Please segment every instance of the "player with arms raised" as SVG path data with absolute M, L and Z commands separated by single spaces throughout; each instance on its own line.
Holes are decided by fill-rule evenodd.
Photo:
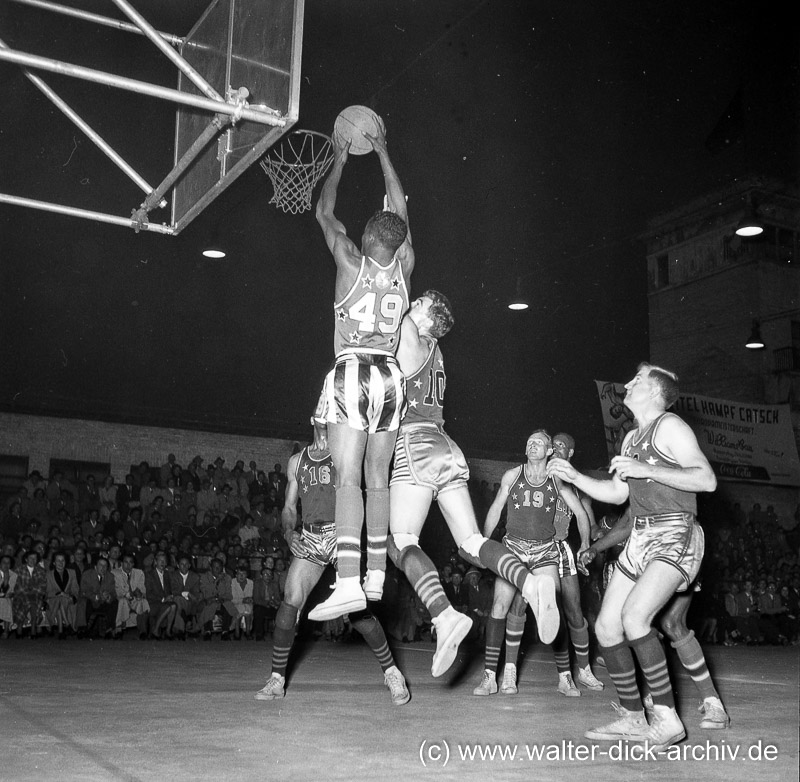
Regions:
M 335 365 L 326 378 L 325 389 L 329 446 L 339 482 L 336 490 L 337 582 L 333 594 L 310 613 L 312 619 L 321 621 L 366 607 L 366 599 L 381 599 L 385 574 L 386 542 L 389 520 L 389 467 L 405 400 L 405 381 L 395 359 L 401 321 L 409 305 L 408 282 L 416 260 L 408 229 L 406 201 L 401 183 L 389 157 L 383 127 L 378 122 L 375 135 L 366 134 L 379 158 L 385 182 L 387 209 L 374 214 L 365 225 L 360 248 L 347 236 L 345 228 L 334 214 L 339 184 L 351 144 L 334 134 L 335 155 L 332 170 L 323 187 L 315 213 L 336 264 L 335 303 Z M 360 542 L 365 513 L 361 488 L 362 468 L 366 485 L 367 573 L 363 591 L 360 582 Z

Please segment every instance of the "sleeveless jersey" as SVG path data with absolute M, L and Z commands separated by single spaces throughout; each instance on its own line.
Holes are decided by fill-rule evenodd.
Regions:
M 298 484 L 299 495 L 302 505 L 302 516 L 303 522 L 312 523 L 330 523 L 334 521 L 335 499 L 335 481 L 336 473 L 329 453 L 325 456 L 316 458 L 311 457 L 308 446 L 303 449 L 298 460 L 295 476 Z
M 628 478 L 631 511 L 634 516 L 651 516 L 664 513 L 677 512 L 697 514 L 696 494 L 673 488 L 649 479 L 638 479 Z M 658 427 L 665 417 L 675 415 L 671 413 L 664 413 L 642 430 L 636 428 L 623 445 L 623 456 L 645 461 L 651 465 L 676 469 L 681 469 L 679 464 L 658 450 L 654 443 Z
M 446 379 L 441 352 L 435 339 L 428 337 L 422 337 L 429 343 L 430 349 L 425 362 L 416 372 L 406 378 L 407 411 L 403 420 L 404 424 L 424 422 L 433 422 L 443 426 L 443 401 Z
M 400 325 L 402 318 L 409 306 L 409 297 L 400 261 L 394 258 L 387 266 L 382 266 L 368 256 L 362 256 L 360 270 L 352 287 L 342 300 L 334 304 L 335 318 L 334 349 L 336 357 L 345 352 L 356 353 L 375 353 L 392 355 L 396 353 Z
M 536 485 L 529 482 L 525 474 L 524 464 L 518 468 L 517 475 L 509 490 L 507 502 L 507 515 L 506 530 L 508 535 L 528 540 L 548 540 L 554 537 L 554 522 L 556 515 L 556 505 L 559 495 L 554 479 L 548 476 L 541 484 Z

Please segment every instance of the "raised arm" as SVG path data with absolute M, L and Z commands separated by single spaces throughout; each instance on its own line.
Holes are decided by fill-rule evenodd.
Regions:
M 364 134 L 371 142 L 380 162 L 384 178 L 386 197 L 386 208 L 395 213 L 405 221 L 407 228 L 407 233 L 405 241 L 397 251 L 395 255 L 401 262 L 405 274 L 410 275 L 413 270 L 415 260 L 415 256 L 412 244 L 406 197 L 402 184 L 389 156 L 383 127 L 379 127 L 378 133 L 374 136 L 366 133 Z
M 430 347 L 430 343 L 420 337 L 416 323 L 406 314 L 401 322 L 399 343 L 396 356 L 397 360 L 402 371 L 407 377 L 413 374 L 426 360 Z
M 316 219 L 323 231 L 326 243 L 338 265 L 342 252 L 352 253 L 355 246 L 347 236 L 345 227 L 338 219 L 334 213 L 341 176 L 348 157 L 350 142 L 343 142 L 335 135 L 333 140 L 334 150 L 334 161 L 330 172 L 323 185 L 316 207 Z

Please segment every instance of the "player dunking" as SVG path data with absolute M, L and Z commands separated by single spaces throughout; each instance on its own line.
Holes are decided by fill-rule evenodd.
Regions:
M 515 554 L 537 576 L 551 581 L 556 595 L 560 595 L 559 550 L 555 540 L 556 501 L 561 498 L 578 518 L 582 548 L 589 545 L 589 524 L 587 515 L 573 489 L 546 474 L 547 459 L 552 453 L 552 441 L 547 432 L 539 428 L 530 435 L 526 444 L 526 463 L 505 472 L 495 499 L 487 514 L 484 534 L 490 536 L 499 522 L 503 506 L 507 507 L 507 523 L 504 547 Z M 492 607 L 486 628 L 485 668 L 481 681 L 473 691 L 473 695 L 484 696 L 497 693 L 496 672 L 505 632 L 506 618 L 516 593 L 515 585 L 499 577 L 495 582 Z M 559 674 L 559 691 L 566 683 L 572 688 L 567 630 L 564 623 L 556 623 L 556 632 L 550 633 L 549 628 L 539 625 L 539 636 L 543 643 L 552 643 Z M 508 695 L 516 691 L 516 665 L 504 671 L 503 691 Z
M 405 195 L 387 151 L 384 131 L 379 125 L 376 136 L 366 134 L 379 158 L 385 182 L 387 209 L 376 214 L 366 223 L 359 250 L 334 214 L 339 182 L 348 157 L 349 143 L 334 137 L 335 156 L 332 169 L 323 187 L 315 213 L 336 264 L 335 303 L 335 365 L 326 378 L 324 392 L 327 404 L 328 442 L 339 482 L 336 493 L 337 583 L 332 595 L 309 614 L 312 619 L 321 621 L 366 608 L 366 598 L 379 600 L 383 592 L 389 512 L 388 470 L 405 399 L 405 381 L 395 359 L 400 325 L 409 302 L 407 287 L 415 259 L 408 228 Z M 366 485 L 367 573 L 363 591 L 360 584 L 360 543 L 365 514 L 361 487 L 362 467 Z
M 272 657 L 272 672 L 266 684 L 254 697 L 258 700 L 271 700 L 284 697 L 285 674 L 299 616 L 308 597 L 328 565 L 335 561 L 336 537 L 333 519 L 336 487 L 336 473 L 324 439 L 324 432 L 315 428 L 314 444 L 291 457 L 287 468 L 288 478 L 285 503 L 282 513 L 283 532 L 294 556 L 287 575 L 285 594 L 276 615 Z M 409 702 L 410 696 L 404 678 L 395 663 L 382 627 L 376 618 L 367 609 L 350 614 L 351 625 L 362 635 L 380 663 L 394 705 L 401 705 Z M 301 534 L 296 531 L 298 498 L 303 500 L 303 525 Z
M 429 290 L 413 303 L 402 323 L 397 357 L 408 383 L 408 407 L 397 440 L 390 490 L 391 511 L 390 522 L 391 535 L 389 551 L 393 561 L 404 573 L 429 611 L 437 633 L 437 648 L 433 658 L 432 676 L 441 676 L 454 663 L 459 645 L 472 626 L 472 620 L 452 607 L 443 590 L 436 567 L 419 546 L 419 537 L 432 502 L 436 499 L 462 556 L 470 562 L 490 569 L 519 589 L 530 603 L 544 634 L 557 632 L 559 620 L 552 578 L 532 576 L 515 556 L 499 543 L 483 537 L 479 532 L 468 488 L 469 470 L 461 450 L 443 430 L 443 407 L 446 376 L 438 339 L 448 333 L 454 323 L 449 302 L 440 292 Z
M 571 483 L 595 499 L 619 505 L 629 499 L 633 528 L 606 590 L 595 627 L 602 654 L 620 700 L 618 720 L 586 732 L 586 738 L 605 740 L 627 739 L 648 742 L 656 752 L 685 738 L 685 729 L 675 709 L 674 698 L 663 647 L 651 623 L 675 592 L 685 591 L 699 571 L 704 549 L 704 535 L 696 520 L 696 492 L 716 489 L 716 478 L 690 427 L 675 414 L 666 412 L 679 395 L 676 374 L 644 362 L 626 387 L 625 404 L 634 415 L 637 427 L 625 436 L 621 453 L 610 462 L 611 480 L 603 481 L 581 474 L 564 459 L 552 459 L 547 472 Z M 634 653 L 638 661 L 653 700 L 652 722 L 648 725 L 636 679 Z

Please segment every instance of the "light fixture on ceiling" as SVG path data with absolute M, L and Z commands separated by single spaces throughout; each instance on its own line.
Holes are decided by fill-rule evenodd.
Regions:
M 529 302 L 526 297 L 523 296 L 521 292 L 521 277 L 517 277 L 517 282 L 515 295 L 509 303 L 508 308 L 515 311 L 526 310 L 529 306 Z
M 218 243 L 213 243 L 206 246 L 202 251 L 202 255 L 207 258 L 216 259 L 220 259 L 226 257 L 227 253 L 220 247 Z
M 751 237 L 759 235 L 764 232 L 764 225 L 758 216 L 754 201 L 751 195 L 744 217 L 739 222 L 735 231 L 736 234 L 743 237 Z
M 753 319 L 751 334 L 745 345 L 746 348 L 754 350 L 763 349 L 765 345 L 760 332 L 760 325 L 758 319 Z

